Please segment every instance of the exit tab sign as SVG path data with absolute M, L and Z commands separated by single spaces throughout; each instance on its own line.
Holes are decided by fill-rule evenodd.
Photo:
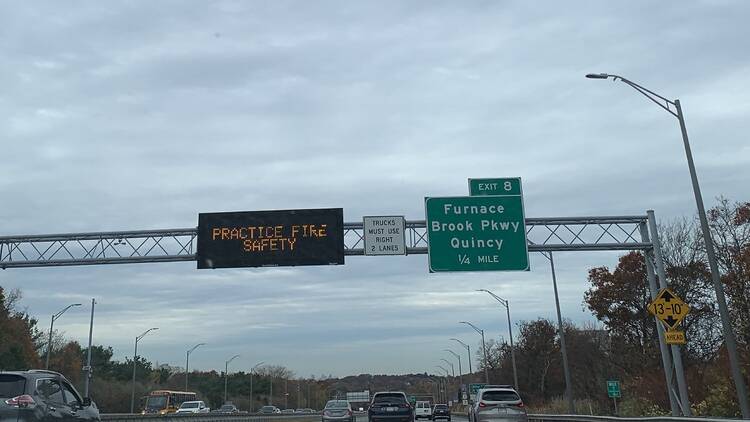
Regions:
M 491 196 L 522 195 L 521 182 L 521 177 L 515 177 L 513 178 L 487 178 L 469 179 L 469 188 L 470 196 Z

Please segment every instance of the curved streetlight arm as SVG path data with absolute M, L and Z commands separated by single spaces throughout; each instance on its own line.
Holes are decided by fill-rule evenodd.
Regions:
M 675 102 L 664 97 L 640 85 L 621 76 L 612 74 L 601 73 L 597 74 L 587 74 L 586 77 L 590 79 L 607 79 L 611 78 L 613 82 L 618 80 L 628 85 L 643 95 L 675 117 L 679 118 L 678 114 L 670 109 L 670 105 L 676 108 L 677 106 Z M 659 100 L 663 101 L 666 105 L 662 104 Z
M 231 362 L 235 359 L 241 356 L 238 354 L 233 356 L 228 360 L 227 359 L 226 364 L 230 363 Z
M 483 334 L 484 331 L 481 329 L 472 324 L 472 323 L 464 321 L 462 321 L 458 323 L 460 323 L 468 325 L 474 329 L 477 333 L 482 334 Z
M 460 340 L 455 338 L 450 338 L 450 340 L 456 341 L 464 347 L 468 349 L 469 347 L 470 346 Z
M 57 319 L 69 309 L 72 307 L 81 306 L 80 302 L 75 304 L 73 304 L 69 305 L 57 313 L 53 315 L 52 320 L 53 318 L 53 321 Z
M 200 346 L 207 344 L 205 343 L 201 343 L 197 344 L 187 351 L 188 356 L 190 354 L 196 349 Z
M 265 364 L 266 363 L 262 361 L 262 362 L 257 363 L 256 365 L 251 368 L 251 372 L 255 371 L 259 366 L 260 368 L 260 366 Z
M 446 373 L 446 377 L 447 377 L 451 376 L 449 375 L 449 371 L 445 368 L 439 365 L 436 365 L 436 367 L 441 369 L 442 370 Z
M 451 354 L 459 360 L 460 360 L 460 355 L 459 355 L 451 350 L 449 349 L 445 349 L 443 350 Z
M 453 363 L 447 360 L 448 359 L 440 358 L 440 360 L 441 360 L 447 364 L 453 369 L 454 369 L 454 367 Z
M 502 298 L 496 295 L 490 291 L 486 289 L 479 289 L 478 292 L 485 292 L 492 296 L 495 299 L 502 305 L 507 308 L 508 306 L 508 300 Z
M 158 327 L 154 327 L 147 330 L 138 336 L 136 338 L 136 342 L 137 342 L 144 337 L 149 333 L 149 332 L 160 329 Z

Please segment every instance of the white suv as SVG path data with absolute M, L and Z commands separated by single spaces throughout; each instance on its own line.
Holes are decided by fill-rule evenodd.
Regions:
M 181 404 L 180 408 L 175 413 L 209 413 L 211 409 L 207 407 L 203 401 L 186 401 Z
M 492 422 L 500 419 L 509 422 L 528 422 L 527 413 L 523 402 L 517 391 L 511 386 L 488 386 L 478 391 L 476 397 L 476 402 L 470 407 L 469 422 Z
M 428 401 L 417 401 L 415 407 L 415 419 L 425 418 L 428 419 L 432 419 L 432 409 Z

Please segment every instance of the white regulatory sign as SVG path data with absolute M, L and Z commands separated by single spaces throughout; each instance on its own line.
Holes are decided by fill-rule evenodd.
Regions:
M 364 250 L 365 255 L 406 255 L 405 237 L 405 220 L 403 216 L 363 216 Z

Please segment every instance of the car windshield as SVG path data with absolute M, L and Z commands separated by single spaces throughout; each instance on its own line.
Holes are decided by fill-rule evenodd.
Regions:
M 344 409 L 348 408 L 348 402 L 346 401 L 330 401 L 326 404 L 325 408 L 328 409 Z
M 162 409 L 166 408 L 167 402 L 167 396 L 151 396 L 147 398 L 146 408 L 151 409 Z
M 232 405 L 225 405 L 221 406 L 220 410 L 231 410 L 235 407 Z
M 25 378 L 17 375 L 7 374 L 0 374 L 0 398 L 12 398 L 23 394 L 25 389 Z
M 261 411 L 270 411 L 274 410 L 274 407 L 272 406 L 263 406 L 261 409 Z
M 513 391 L 504 390 L 497 390 L 495 391 L 487 391 L 483 392 L 482 397 L 482 401 L 516 401 L 521 400 L 517 393 Z
M 374 403 L 405 403 L 406 401 L 404 395 L 399 393 L 385 393 L 381 394 L 376 394 L 374 399 Z
M 179 407 L 184 409 L 187 408 L 198 408 L 199 406 L 198 402 L 185 402 Z

